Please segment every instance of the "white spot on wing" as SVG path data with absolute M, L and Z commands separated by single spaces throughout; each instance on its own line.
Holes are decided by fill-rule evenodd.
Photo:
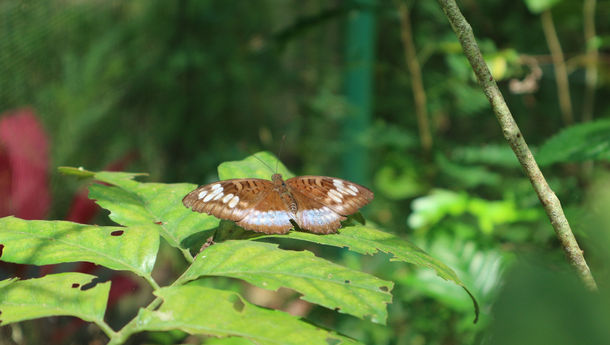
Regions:
M 348 188 L 354 192 L 355 194 L 352 195 L 356 195 L 358 192 L 357 186 L 356 188 L 354 185 L 348 185 Z
M 221 192 L 217 194 L 213 199 L 213 200 L 217 200 L 223 197 L 224 193 Z M 220 190 L 222 190 L 221 188 Z
M 240 199 L 238 196 L 234 196 L 229 202 L 228 204 L 229 208 L 234 208 L 236 206 Z
M 211 189 L 214 190 L 220 188 L 220 191 L 222 191 L 222 186 L 218 183 L 215 184 L 211 186 Z
M 340 203 L 342 202 L 342 198 L 343 196 L 335 190 L 334 189 L 330 189 L 327 194 L 328 194 L 328 197 L 332 199 L 334 201 L 338 203 Z
M 207 195 L 203 200 L 203 202 L 207 202 L 211 200 L 217 196 L 217 195 L 222 194 L 222 188 L 218 189 L 219 188 L 215 189 L 211 189 L 213 190 L 208 194 Z
M 201 191 L 198 195 L 198 199 L 201 199 L 205 197 L 208 192 L 205 190 Z
M 227 203 L 229 200 L 233 198 L 234 194 L 230 193 L 225 196 L 224 197 L 222 200 L 223 203 Z

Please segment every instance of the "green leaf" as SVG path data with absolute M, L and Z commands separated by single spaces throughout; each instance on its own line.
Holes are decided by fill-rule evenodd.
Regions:
M 501 179 L 501 175 L 487 170 L 484 166 L 466 166 L 454 163 L 449 160 L 439 153 L 435 157 L 437 165 L 444 175 L 445 175 L 452 181 L 460 183 L 466 187 L 471 188 L 483 185 L 489 185 L 494 186 L 500 183 Z
M 159 245 L 159 236 L 151 236 L 150 231 L 145 227 L 105 227 L 86 225 L 64 221 L 32 221 L 11 217 L 0 218 L 0 244 L 4 245 L 2 256 L 3 261 L 25 264 L 43 265 L 67 262 L 85 261 L 94 263 L 118 270 L 127 270 L 148 278 L 154 266 Z
M 136 318 L 137 331 L 166 330 L 179 329 L 192 334 L 202 334 L 221 337 L 236 336 L 246 338 L 259 345 L 269 344 L 274 345 L 309 344 L 313 345 L 344 344 L 358 344 L 353 340 L 327 331 L 302 321 L 295 317 L 280 311 L 264 309 L 249 303 L 236 293 L 199 286 L 188 285 L 178 287 L 162 288 L 154 293 L 163 299 L 163 304 L 156 312 L 141 308 Z
M 472 300 L 475 310 L 475 323 L 478 316 L 478 302 L 453 270 L 438 260 L 432 257 L 415 245 L 396 236 L 376 229 L 364 226 L 349 226 L 339 229 L 339 233 L 320 236 L 310 233 L 293 231 L 286 235 L 265 235 L 260 238 L 269 237 L 288 238 L 301 240 L 348 249 L 361 254 L 371 255 L 380 252 L 388 253 L 393 255 L 390 261 L 401 261 L 417 265 L 418 266 L 434 269 L 441 278 L 451 281 L 460 286 L 466 291 Z
M 182 205 L 182 198 L 198 186 L 184 183 L 176 184 L 143 183 L 132 180 L 135 175 L 130 173 L 110 172 L 97 172 L 94 179 L 114 185 L 110 186 L 95 184 L 90 187 L 90 198 L 95 199 L 100 206 L 110 211 L 110 218 L 119 224 L 127 226 L 145 226 L 151 231 L 156 231 L 171 245 L 178 248 L 188 248 L 188 238 L 200 232 L 218 227 L 219 220 L 214 217 L 194 212 Z M 197 234 L 204 237 L 206 234 Z
M 225 162 L 219 165 L 218 170 L 219 179 L 222 180 L 236 178 L 253 178 L 270 179 L 272 175 L 276 172 L 276 165 L 277 167 L 277 173 L 281 174 L 285 180 L 294 176 L 275 156 L 268 152 L 259 152 L 242 160 Z
M 75 316 L 87 321 L 103 323 L 103 319 L 110 287 L 110 282 L 98 283 L 95 276 L 81 273 L 59 273 L 45 276 L 41 278 L 24 280 L 17 280 L 11 279 L 0 282 L 0 317 L 2 325 L 20 321 L 50 316 L 65 315 Z
M 387 317 L 386 305 L 391 301 L 392 282 L 385 281 L 365 273 L 349 269 L 317 257 L 308 251 L 298 251 L 282 250 L 275 244 L 247 241 L 225 241 L 211 246 L 197 256 L 196 260 L 183 275 L 183 280 L 192 280 L 204 276 L 224 276 L 242 279 L 261 288 L 276 290 L 281 287 L 286 287 L 301 293 L 304 300 L 362 318 L 368 316 L 375 322 L 384 324 Z
M 457 270 L 459 275 L 476 294 L 484 307 L 490 307 L 493 302 L 493 298 L 500 286 L 500 280 L 502 272 L 508 261 L 499 250 L 491 248 L 481 248 L 477 243 L 440 233 L 425 242 L 426 250 Z M 397 282 L 409 285 L 457 310 L 466 311 L 469 306 L 469 300 L 457 286 L 446 284 L 438 284 L 438 279 L 426 270 L 417 270 L 414 274 L 397 276 Z
M 207 340 L 206 339 L 205 345 L 256 345 L 256 344 L 244 338 L 236 337 L 227 337 L 225 338 L 211 338 Z
M 510 199 L 494 201 L 471 197 L 464 193 L 457 193 L 446 190 L 434 190 L 430 195 L 424 196 L 414 200 L 412 205 L 413 213 L 409 216 L 408 221 L 409 226 L 415 229 L 429 227 L 438 224 L 446 215 L 457 216 L 468 213 L 474 216 L 478 221 L 479 227 L 481 231 L 488 234 L 492 233 L 496 226 L 521 221 L 531 221 L 537 219 L 541 213 L 536 209 L 520 209 L 514 200 Z
M 610 161 L 610 118 L 572 126 L 564 130 L 552 137 L 543 144 L 536 156 L 538 163 L 542 166 L 560 162 L 580 162 L 590 160 Z
M 507 168 L 519 168 L 520 166 L 517 158 L 514 153 L 508 145 L 501 145 L 488 144 L 490 145 L 478 146 L 469 146 L 457 147 L 451 154 L 451 160 L 469 164 L 475 164 L 488 165 Z
M 444 217 L 448 214 L 453 215 L 463 214 L 467 209 L 469 197 L 464 193 L 456 193 L 452 191 L 444 190 L 434 190 L 428 195 L 415 199 L 412 204 L 413 211 L 408 218 L 407 222 L 410 227 L 415 229 L 424 227 L 428 227 L 439 222 Z
M 561 1 L 562 0 L 525 0 L 525 2 L 528 8 L 531 12 L 535 14 L 539 14 L 542 12 L 551 8 L 557 3 Z
M 59 168 L 58 166 L 58 171 L 62 174 L 66 175 L 70 175 L 83 178 L 89 178 L 93 177 L 96 173 L 86 170 L 82 167 L 77 168 L 73 167 L 68 167 L 60 166 Z

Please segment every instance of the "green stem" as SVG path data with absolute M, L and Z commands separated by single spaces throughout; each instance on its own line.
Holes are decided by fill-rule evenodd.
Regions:
M 593 117 L 595 94 L 595 90 L 597 85 L 599 52 L 597 47 L 594 41 L 596 36 L 595 23 L 595 16 L 596 0 L 585 0 L 583 4 L 583 14 L 584 32 L 587 54 L 585 76 L 585 89 L 583 103 L 583 111 L 582 118 L 583 122 L 591 121 Z
M 143 277 L 145 278 L 145 279 L 151 286 L 155 291 L 159 289 L 160 287 L 156 281 L 149 275 L 147 275 Z
M 462 14 L 454 0 L 438 0 L 459 40 L 464 52 L 470 63 L 477 77 L 478 81 L 490 103 L 505 137 L 519 161 L 530 181 L 543 206 L 569 261 L 575 268 L 587 287 L 593 290 L 597 289 L 595 281 L 592 275 L 565 216 L 559 200 L 546 181 L 525 141 L 503 97 L 485 62 L 476 41 L 471 27 Z
M 137 323 L 137 316 L 136 316 L 120 330 L 117 332 L 110 330 L 113 334 L 106 333 L 110 338 L 108 345 L 117 345 L 122 344 L 133 334 L 139 331 Z M 161 297 L 157 297 L 144 308 L 152 311 L 161 305 L 162 301 Z M 179 277 L 170 285 L 167 287 L 169 288 L 187 283 L 184 280 L 185 275 L 188 270 L 188 267 L 180 277 Z M 156 282 L 151 278 L 149 281 L 155 290 L 157 290 L 160 288 Z M 192 263 L 194 259 L 189 253 Z
M 409 9 L 405 1 L 401 1 L 397 4 L 400 17 L 401 29 L 401 37 L 405 53 L 405 59 L 411 78 L 415 108 L 421 145 L 425 153 L 429 154 L 433 144 L 428 117 L 426 95 L 423 83 L 420 64 L 417 57 L 415 45 L 413 39 L 412 28 Z
M 111 339 L 116 335 L 116 332 L 107 324 L 102 320 L 98 320 L 93 322 Z
M 192 264 L 194 260 L 194 258 L 188 249 L 180 249 L 183 255 L 189 264 Z
M 544 33 L 551 55 L 553 62 L 557 87 L 558 99 L 564 123 L 565 124 L 570 126 L 573 122 L 573 116 L 569 86 L 568 75 L 564 56 L 552 17 L 551 10 L 549 9 L 542 12 L 541 17 L 542 25 Z

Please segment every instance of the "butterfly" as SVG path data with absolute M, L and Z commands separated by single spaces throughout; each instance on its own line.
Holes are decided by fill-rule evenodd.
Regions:
M 358 184 L 337 178 L 321 176 L 304 176 L 294 177 L 284 181 L 281 174 L 272 174 L 272 181 L 255 178 L 229 179 L 202 186 L 187 194 L 182 201 L 184 205 L 195 211 L 209 214 L 222 219 L 232 220 L 245 229 L 270 234 L 286 234 L 293 226 L 291 219 L 302 229 L 317 233 L 335 233 L 347 216 L 354 213 L 374 198 L 374 192 Z

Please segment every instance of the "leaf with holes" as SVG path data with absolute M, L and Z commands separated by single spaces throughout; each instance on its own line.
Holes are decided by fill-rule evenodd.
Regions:
M 211 216 L 195 213 L 183 206 L 181 200 L 189 192 L 198 186 L 184 183 L 177 184 L 143 183 L 132 180 L 135 174 L 117 172 L 95 172 L 94 179 L 114 185 L 110 186 L 97 184 L 91 185 L 89 197 L 95 200 L 102 207 L 110 211 L 110 218 L 119 224 L 126 226 L 146 226 L 152 231 L 156 231 L 167 240 L 170 245 L 179 248 L 184 248 L 188 246 L 186 241 L 189 237 L 206 230 L 212 230 L 218 226 L 219 220 Z M 206 233 L 198 235 L 205 237 Z
M 285 345 L 308 344 L 312 345 L 345 344 L 359 344 L 353 340 L 314 326 L 284 312 L 261 308 L 249 303 L 237 294 L 233 292 L 192 285 L 177 287 L 163 288 L 154 293 L 163 299 L 163 303 L 159 309 L 154 311 L 141 308 L 136 318 L 136 331 L 157 331 L 179 329 L 192 334 L 201 334 L 221 337 L 234 336 L 242 337 L 260 345 Z
M 369 317 L 372 321 L 384 324 L 387 317 L 386 305 L 391 302 L 392 297 L 389 291 L 393 288 L 393 283 L 362 272 L 352 270 L 317 257 L 308 251 L 293 251 L 279 249 L 276 244 L 248 241 L 228 241 L 212 245 L 198 255 L 194 263 L 183 275 L 183 280 L 192 280 L 204 276 L 223 276 L 242 279 L 261 288 L 276 290 L 281 287 L 289 288 L 301 293 L 304 300 L 362 318 Z
M 60 273 L 34 279 L 22 280 L 8 279 L 0 282 L 0 313 L 1 325 L 5 325 L 10 323 L 50 316 L 65 315 L 75 316 L 85 320 L 102 324 L 110 287 L 110 282 L 96 283 L 97 277 L 81 273 Z
M 24 264 L 43 265 L 67 262 L 85 261 L 105 266 L 112 269 L 131 271 L 148 279 L 155 263 L 159 242 L 158 236 L 150 236 L 150 231 L 144 227 L 105 227 L 86 225 L 63 221 L 28 221 L 13 217 L 0 218 L 0 243 L 3 247 L 1 257 L 2 261 Z
M 401 261 L 429 268 L 434 269 L 441 278 L 451 281 L 460 286 L 466 291 L 472 300 L 475 310 L 475 321 L 478 316 L 479 311 L 477 301 L 453 270 L 438 260 L 432 257 L 415 245 L 392 234 L 384 232 L 370 227 L 362 226 L 349 226 L 340 229 L 339 233 L 320 236 L 314 234 L 303 232 L 292 232 L 284 236 L 272 235 L 261 236 L 260 238 L 268 237 L 289 238 L 338 247 L 342 248 L 346 247 L 350 250 L 362 254 L 371 255 L 380 252 L 388 253 L 393 255 L 390 261 Z

